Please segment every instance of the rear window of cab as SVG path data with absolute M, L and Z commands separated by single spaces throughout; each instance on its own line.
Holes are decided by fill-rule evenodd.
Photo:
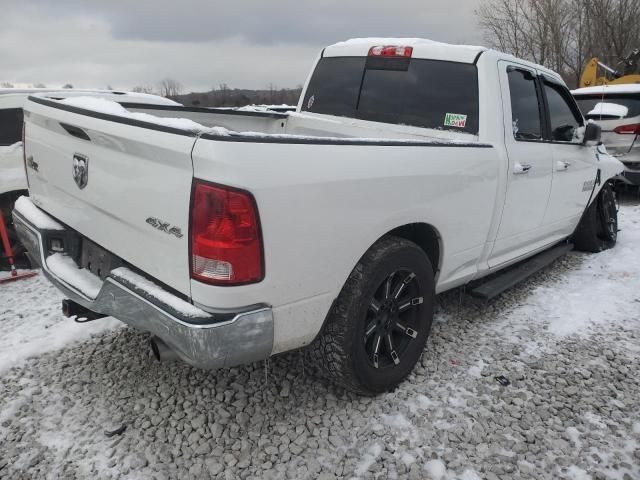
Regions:
M 372 121 L 442 130 L 449 130 L 477 134 L 479 110 L 477 67 L 472 64 L 412 58 L 332 57 L 327 57 L 320 60 L 310 80 L 302 106 L 302 111 L 340 116 Z

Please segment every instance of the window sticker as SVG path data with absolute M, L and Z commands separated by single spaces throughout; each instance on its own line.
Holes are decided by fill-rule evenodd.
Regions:
M 315 101 L 315 95 L 313 95 L 308 99 L 307 108 L 307 109 L 311 109 Z
M 467 119 L 467 115 L 448 113 L 446 113 L 444 123 L 445 126 L 452 127 L 461 128 L 465 128 Z

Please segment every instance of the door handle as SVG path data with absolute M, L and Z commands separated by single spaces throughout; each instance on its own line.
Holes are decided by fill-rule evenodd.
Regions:
M 514 175 L 515 174 L 525 174 L 529 172 L 532 168 L 532 165 L 528 164 L 525 164 L 515 163 L 513 170 Z
M 562 161 L 557 161 L 556 164 L 556 171 L 564 171 L 568 169 L 571 165 L 571 163 L 570 162 Z

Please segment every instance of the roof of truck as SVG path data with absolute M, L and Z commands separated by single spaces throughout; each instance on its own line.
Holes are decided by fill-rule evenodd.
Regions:
M 75 89 L 47 88 L 0 88 L 0 96 L 9 95 L 18 95 L 26 97 L 33 95 L 49 97 L 64 98 L 80 96 L 89 96 L 96 95 L 102 97 L 117 99 L 117 101 L 121 102 L 140 103 L 162 105 L 171 105 L 175 106 L 180 105 L 179 103 L 157 95 L 143 93 L 114 90 L 92 89 Z
M 437 60 L 446 60 L 467 63 L 473 63 L 479 54 L 487 50 L 487 47 L 449 44 L 418 38 L 377 38 L 360 38 L 352 39 L 334 44 L 325 48 L 323 56 L 327 57 L 348 56 L 367 56 L 370 48 L 374 46 L 408 46 L 413 47 L 412 58 L 425 58 Z

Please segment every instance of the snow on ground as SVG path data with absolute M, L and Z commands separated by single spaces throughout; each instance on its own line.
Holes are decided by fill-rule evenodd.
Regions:
M 147 335 L 103 320 L 80 326 L 59 316 L 60 294 L 41 277 L 0 286 L 0 434 L 0 478 L 404 478 L 452 480 L 465 479 L 640 479 L 640 258 L 640 205 L 627 205 L 620 212 L 621 233 L 616 249 L 596 255 L 573 253 L 490 303 L 481 303 L 465 296 L 462 288 L 439 296 L 439 306 L 425 354 L 407 381 L 394 391 L 374 398 L 357 397 L 318 380 L 299 353 L 276 357 L 272 361 L 208 373 L 179 364 L 157 364 L 148 355 Z M 103 432 L 125 424 L 125 433 L 108 438 Z M 503 387 L 493 377 L 505 375 L 511 383 Z
M 87 341 L 94 335 L 100 334 L 111 329 L 120 327 L 121 323 L 113 319 L 85 324 L 78 324 L 61 316 L 61 306 L 62 294 L 55 288 L 41 274 L 31 279 L 17 281 L 0 285 L 0 376 L 12 367 L 20 365 L 29 358 L 39 356 L 44 353 L 59 350 L 75 342 Z M 0 272 L 3 277 L 9 276 L 8 272 Z

